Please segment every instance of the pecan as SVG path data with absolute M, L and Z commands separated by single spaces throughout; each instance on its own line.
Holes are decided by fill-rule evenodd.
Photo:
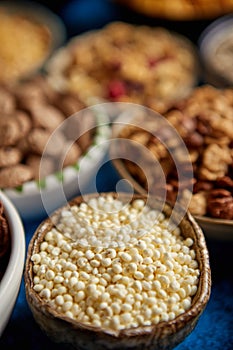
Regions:
M 190 135 L 189 135 L 183 139 L 188 147 L 192 147 L 197 148 L 202 146 L 204 142 L 204 138 L 201 134 L 197 132 L 194 132 Z
M 230 191 L 230 190 L 233 191 L 233 179 L 228 176 L 224 176 L 222 177 L 217 179 L 215 185 L 218 189 L 218 187 L 223 188 L 224 188 Z
M 231 220 L 232 218 L 233 220 L 233 198 L 230 192 L 226 190 L 222 189 L 215 189 L 210 192 L 208 197 L 207 200 L 207 211 L 212 217 Z
M 202 191 L 210 191 L 213 187 L 214 186 L 212 182 L 210 181 L 199 180 L 198 182 L 196 179 L 196 183 L 195 181 L 193 189 L 194 193 L 196 193 Z
M 214 190 L 210 191 L 209 195 L 208 200 L 210 200 L 218 198 L 227 198 L 231 197 L 231 192 L 228 191 L 224 189 L 212 189 Z

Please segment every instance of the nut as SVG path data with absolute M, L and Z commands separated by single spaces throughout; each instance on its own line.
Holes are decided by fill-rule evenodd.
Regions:
M 179 159 L 179 168 L 184 176 L 186 173 L 188 178 L 193 177 L 192 181 L 193 185 L 193 198 L 190 205 L 190 212 L 197 215 L 209 215 L 213 217 L 222 217 L 227 218 L 231 217 L 231 202 L 228 198 L 223 200 L 221 191 L 218 198 L 209 197 L 213 190 L 219 190 L 223 189 L 229 191 L 232 195 L 233 172 L 233 89 L 223 89 L 219 90 L 206 84 L 193 90 L 189 97 L 178 102 L 168 109 L 164 115 L 167 119 L 176 129 L 185 143 L 190 155 L 190 159 L 193 167 L 193 176 L 190 169 L 185 169 L 185 160 Z M 142 118 L 141 125 L 152 132 L 147 132 L 139 127 L 131 127 L 123 129 L 120 137 L 131 139 L 148 148 L 160 163 L 167 181 L 167 198 L 174 203 L 178 189 L 183 189 L 187 183 L 178 184 L 176 168 L 174 162 L 169 155 L 168 149 L 175 150 L 175 144 L 170 134 L 166 135 L 166 128 L 160 131 L 155 121 L 147 120 L 147 115 L 145 119 Z M 148 190 L 147 183 L 144 176 L 141 172 L 137 174 L 137 168 L 131 166 L 129 162 L 124 162 L 129 171 L 146 190 Z M 156 137 L 150 135 L 155 131 L 154 135 L 159 135 L 164 142 L 164 144 Z M 156 178 L 156 174 L 152 172 L 152 177 Z M 224 209 L 224 200 L 227 203 Z
M 49 140 L 51 141 L 46 149 L 47 154 L 42 157 L 46 158 L 48 155 L 50 159 L 43 159 L 43 168 L 40 175 L 45 176 L 55 171 L 55 163 L 65 166 L 75 164 L 83 152 L 85 152 L 92 142 L 94 131 L 94 122 L 92 112 L 85 120 L 79 118 L 77 124 L 67 123 L 68 127 L 64 130 L 56 130 L 56 134 L 52 132 L 59 126 L 69 117 L 71 112 L 77 112 L 85 106 L 80 100 L 77 95 L 57 92 L 50 87 L 45 78 L 40 74 L 28 80 L 9 87 L 3 86 L 0 87 L 1 96 L 0 99 L 1 116 L 0 123 L 0 188 L 9 188 L 21 186 L 26 181 L 39 178 L 39 170 L 41 157 Z M 58 159 L 61 155 L 67 142 L 70 142 L 70 134 L 67 128 L 71 129 L 73 140 L 78 135 L 82 135 L 61 162 Z M 83 135 L 82 129 L 91 129 Z
M 233 198 L 232 193 L 228 191 L 223 189 L 215 189 L 210 192 L 208 197 L 207 200 L 207 212 L 212 216 L 218 218 L 232 220 L 233 218 Z
M 18 164 L 13 166 L 0 169 L 0 188 L 13 188 L 17 187 L 30 180 L 33 178 L 33 173 L 32 169 L 28 166 L 22 164 Z

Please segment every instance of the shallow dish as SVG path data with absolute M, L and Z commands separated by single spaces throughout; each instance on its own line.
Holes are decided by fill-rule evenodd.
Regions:
M 0 282 L 0 316 L 0 338 L 8 322 L 14 307 L 18 294 L 23 273 L 26 246 L 24 229 L 22 224 L 21 219 L 16 209 L 12 203 L 4 193 L 0 190 L 0 200 L 2 203 L 4 208 L 4 212 L 9 226 L 10 234 L 10 254 L 7 266 L 2 278 Z
M 199 39 L 199 48 L 201 59 L 204 65 L 204 77 L 206 81 L 218 87 L 224 87 L 233 86 L 232 62 L 233 58 L 232 50 L 233 44 L 233 18 L 232 14 L 230 14 L 219 18 L 213 22 L 204 30 Z
M 171 320 L 161 320 L 156 324 L 145 325 L 116 329 L 94 326 L 73 319 L 50 305 L 48 299 L 50 294 L 36 288 L 33 281 L 37 281 L 34 272 L 41 270 L 36 269 L 36 261 L 40 263 L 40 247 L 45 237 L 54 241 L 50 233 L 55 231 L 60 219 L 66 216 L 65 212 L 74 206 L 79 206 L 84 203 L 90 206 L 90 210 L 94 209 L 92 214 L 96 215 L 93 199 L 98 201 L 100 197 L 103 205 L 103 197 L 107 201 L 110 195 L 113 200 L 119 199 L 123 206 L 123 212 L 127 211 L 123 205 L 131 205 L 136 200 L 141 203 L 146 203 L 148 207 L 159 211 L 160 215 L 170 220 L 173 214 L 176 220 L 181 213 L 178 209 L 174 214 L 172 206 L 168 203 L 163 203 L 162 207 L 159 199 L 152 196 L 148 197 L 123 193 L 95 193 L 76 198 L 70 202 L 68 206 L 61 208 L 40 224 L 34 234 L 29 245 L 25 270 L 25 283 L 27 300 L 35 319 L 43 330 L 56 342 L 67 343 L 77 349 L 88 349 L 92 348 L 103 349 L 128 349 L 132 348 L 137 349 L 172 349 L 181 342 L 193 330 L 209 299 L 211 286 L 211 278 L 208 252 L 203 233 L 198 225 L 189 213 L 183 214 L 177 224 L 184 239 L 192 240 L 192 248 L 195 252 L 196 261 L 199 271 L 198 280 L 190 307 Z M 138 250 L 143 250 L 143 242 L 143 237 L 135 242 L 132 247 L 138 243 Z M 85 255 L 89 260 L 94 258 L 92 252 L 88 249 Z M 95 248 L 101 248 L 100 252 L 105 256 L 105 248 L 99 245 Z M 67 288 L 74 286 L 73 282 L 66 280 Z M 54 275 L 54 273 L 44 271 L 45 275 Z M 81 278 L 77 288 L 84 284 Z M 71 253 L 76 255 L 78 247 Z M 110 254 L 115 249 L 111 249 L 106 253 Z M 107 285 L 103 283 L 101 291 Z M 89 294 L 89 303 L 93 295 Z M 124 259 L 128 258 L 129 254 L 125 254 Z M 111 259 L 106 259 L 108 266 Z M 79 307 L 85 300 L 81 299 Z M 105 210 L 104 215 L 108 215 L 108 211 Z M 120 250 L 125 251 L 121 244 Z M 111 317 L 107 317 L 109 320 L 111 325 Z M 71 276 L 66 270 L 65 274 Z M 128 250 L 128 244 L 124 249 Z M 100 273 L 97 279 L 101 279 Z M 86 248 L 92 249 L 91 245 Z M 157 280 L 154 278 L 151 283 Z M 110 215 L 114 215 L 110 210 Z M 62 232 L 58 235 L 62 237 Z M 40 290 L 45 297 L 40 294 Z
M 61 19 L 47 7 L 32 1 L 22 1 L 18 2 L 14 1 L 1 1 L 0 6 L 0 12 L 2 17 L 2 27 L 5 29 L 1 35 L 1 45 L 3 45 L 2 61 L 5 66 L 5 71 L 0 80 L 4 83 L 14 82 L 17 80 L 27 78 L 37 71 L 42 68 L 44 64 L 51 54 L 56 49 L 64 43 L 66 39 L 66 29 Z M 14 34 L 14 28 L 18 28 L 14 35 L 19 37 L 13 39 L 18 41 L 16 47 L 14 41 L 12 41 L 12 29 Z M 11 64 L 8 69 L 7 62 Z M 13 25 L 14 21 L 20 22 Z M 21 30 L 24 31 L 21 36 Z M 37 39 L 36 47 L 34 45 Z M 9 38 L 6 36 L 9 34 Z

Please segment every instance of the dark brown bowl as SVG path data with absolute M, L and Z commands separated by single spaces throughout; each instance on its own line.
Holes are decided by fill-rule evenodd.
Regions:
M 211 275 L 209 261 L 209 256 L 204 237 L 202 231 L 190 213 L 186 213 L 180 223 L 181 234 L 185 237 L 191 237 L 194 242 L 193 248 L 196 253 L 196 258 L 199 265 L 200 273 L 197 292 L 193 298 L 191 307 L 186 311 L 171 321 L 161 322 L 156 325 L 125 329 L 118 331 L 89 326 L 71 319 L 58 313 L 43 300 L 39 296 L 33 289 L 33 265 L 31 260 L 31 256 L 38 251 L 38 247 L 42 241 L 44 236 L 56 223 L 63 208 L 57 211 L 49 218 L 42 222 L 35 232 L 32 238 L 28 249 L 24 276 L 27 301 L 36 321 L 42 329 L 53 341 L 69 344 L 75 349 L 154 349 L 172 349 L 185 339 L 192 331 L 196 325 L 200 316 L 204 310 L 210 297 L 211 287 Z M 139 198 L 146 200 L 148 205 L 155 209 L 161 204 L 158 198 L 152 196 L 148 198 L 142 195 L 134 195 L 132 199 Z M 98 196 L 100 194 L 89 194 L 89 195 L 77 197 L 68 204 L 74 204 L 78 205 L 82 202 L 90 198 Z M 132 200 L 131 194 L 123 193 L 112 193 L 114 197 L 118 197 L 123 202 L 128 202 Z M 166 217 L 170 217 L 173 209 L 169 203 L 165 203 L 162 211 Z

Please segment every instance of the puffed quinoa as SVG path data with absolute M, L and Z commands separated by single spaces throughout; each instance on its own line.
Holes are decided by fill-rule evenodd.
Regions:
M 167 225 L 166 216 L 158 214 L 151 219 L 151 210 L 144 201 L 134 199 L 132 203 L 124 204 L 109 194 L 88 201 L 83 205 L 73 205 L 62 211 L 59 221 L 53 231 L 53 241 L 51 238 L 50 231 L 45 235 L 37 253 L 32 254 L 34 291 L 53 308 L 69 317 L 82 323 L 98 327 L 117 330 L 145 325 L 150 325 L 173 319 L 191 307 L 192 299 L 196 292 L 199 281 L 200 270 L 192 247 L 194 242 L 192 238 L 184 238 L 179 228 Z M 136 226 L 139 231 L 143 228 L 143 233 L 135 246 L 131 240 L 124 242 L 124 234 L 121 234 L 121 245 L 118 244 L 118 234 L 126 224 L 128 228 L 126 235 L 131 237 L 135 232 L 135 220 L 130 232 L 131 224 L 127 218 L 131 215 L 132 210 L 137 215 Z M 94 216 L 97 227 L 94 232 L 101 246 L 98 250 L 90 244 L 90 237 L 80 212 L 84 213 L 87 219 L 91 222 Z M 112 230 L 110 243 L 105 237 L 108 226 L 104 230 L 102 224 L 103 220 L 111 225 Z M 63 241 L 58 256 L 54 256 L 49 248 L 52 241 L 55 249 L 61 240 Z M 66 248 L 70 247 L 67 259 L 63 259 L 63 253 Z M 81 241 L 84 232 L 87 243 L 84 247 Z M 108 214 L 102 210 L 107 207 L 110 211 L 111 219 L 108 219 Z M 116 248 L 108 248 L 113 239 L 116 244 Z M 46 252 L 47 264 L 43 263 L 43 256 Z M 85 269 L 87 262 L 91 268 L 88 273 Z M 116 223 L 121 216 L 121 224 L 113 224 L 113 219 Z M 78 226 L 83 228 L 82 233 L 74 228 Z M 134 255 L 141 256 L 141 260 L 134 260 Z M 78 270 L 67 268 L 74 265 Z M 144 259 L 149 259 L 146 265 Z M 160 226 L 160 230 L 154 229 Z M 118 211 L 112 210 L 117 207 Z

